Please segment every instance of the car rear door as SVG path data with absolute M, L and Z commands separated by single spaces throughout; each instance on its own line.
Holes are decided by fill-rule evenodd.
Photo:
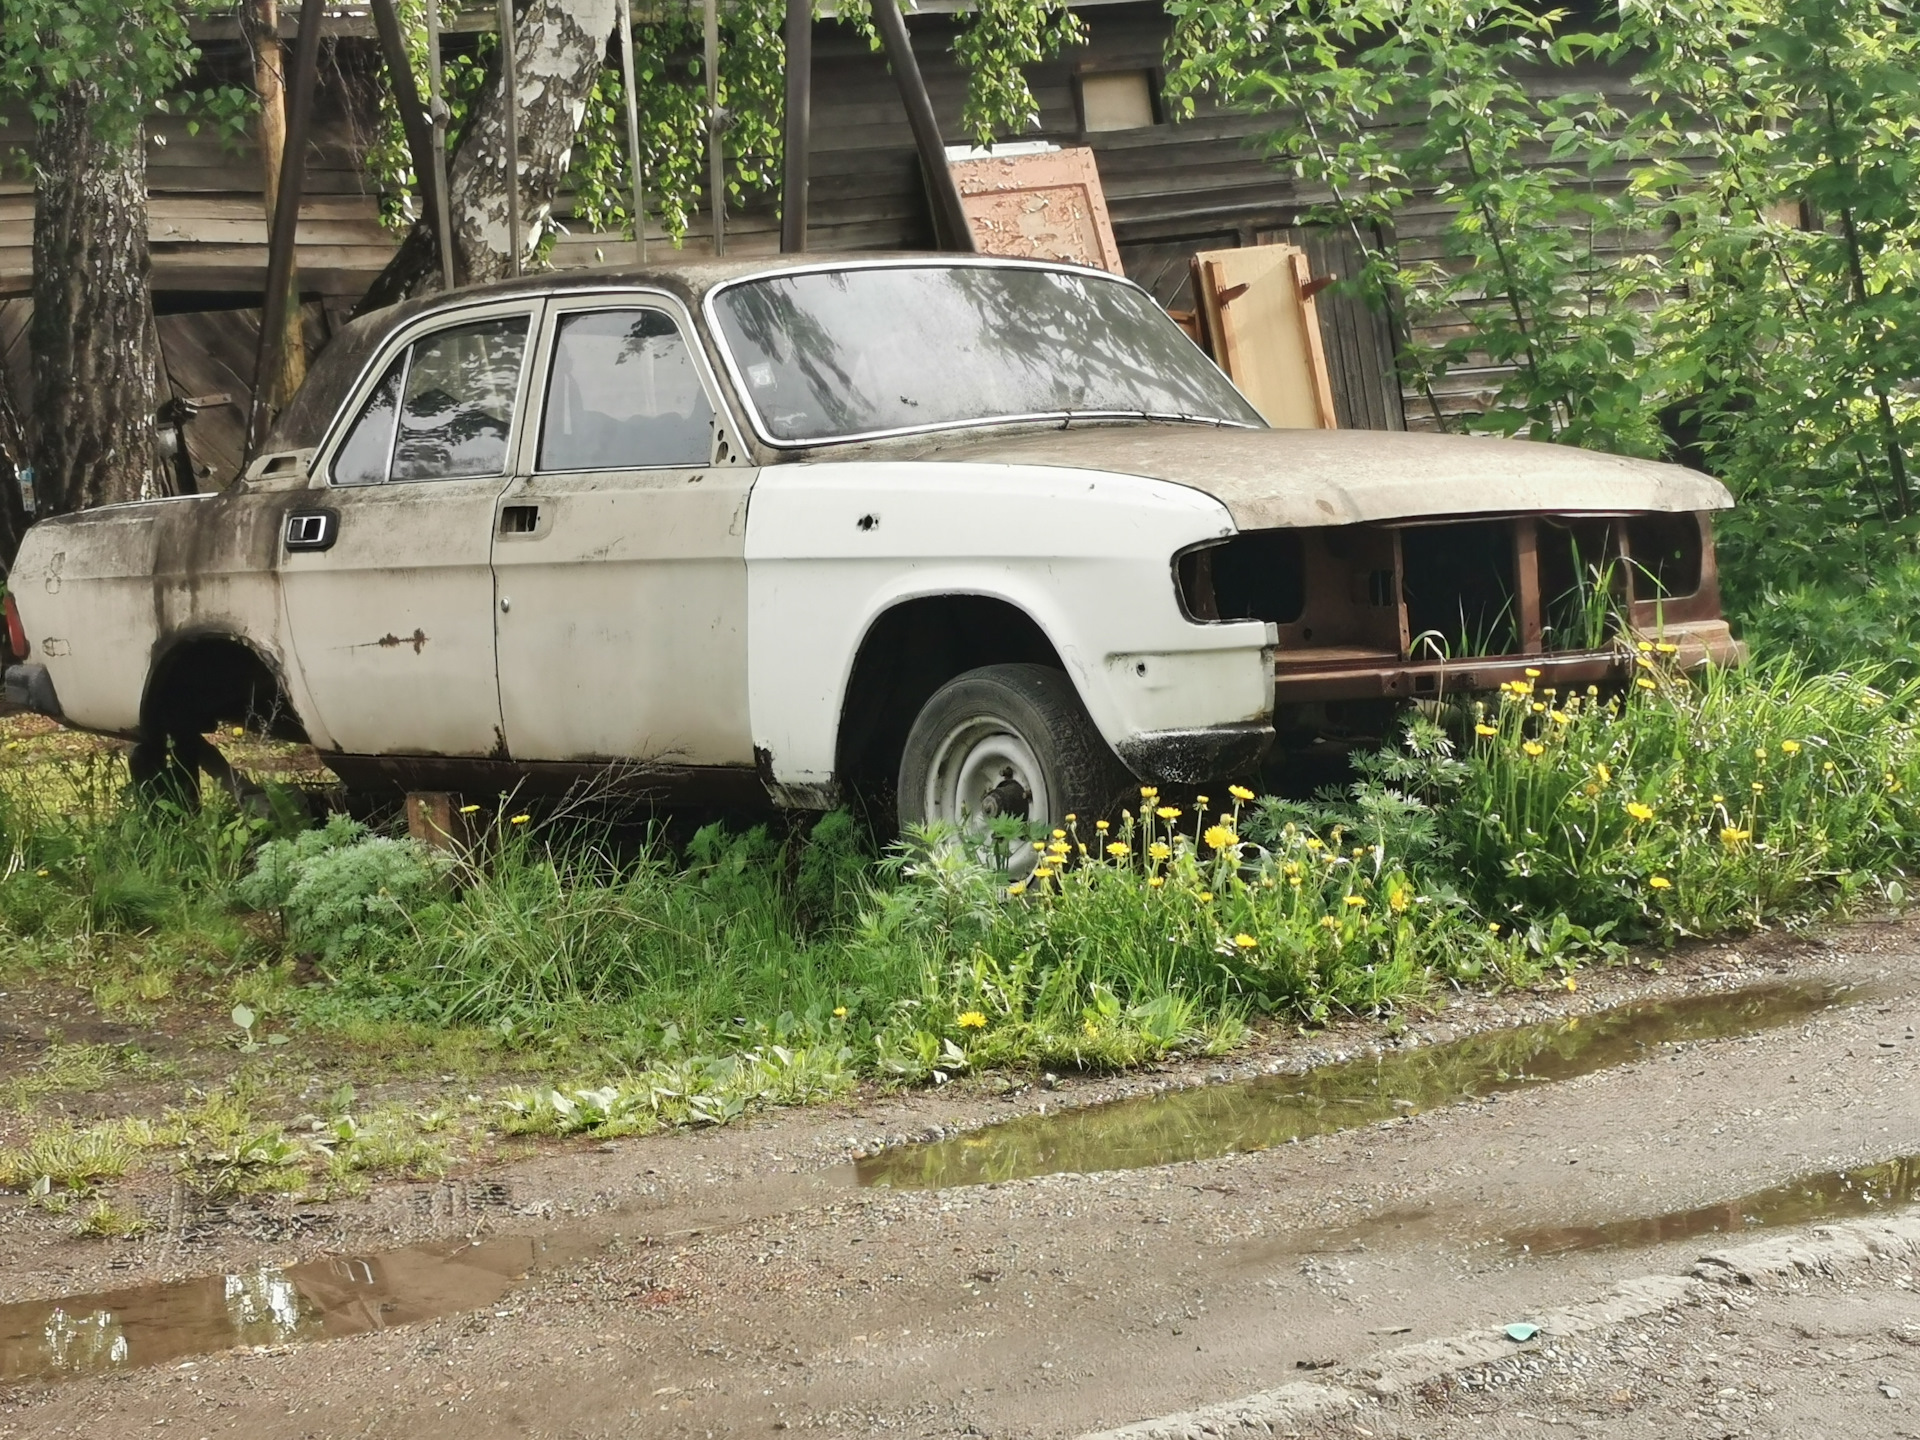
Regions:
M 500 498 L 494 549 L 501 704 L 507 747 L 514 760 L 631 760 L 675 766 L 749 766 L 754 759 L 746 711 L 745 514 L 754 468 L 715 461 L 718 396 L 686 311 L 667 295 L 625 293 L 550 300 L 529 394 L 540 398 L 540 430 L 527 450 L 526 470 Z
M 401 332 L 367 373 L 345 413 L 352 418 L 323 447 L 307 499 L 288 516 L 281 542 L 280 581 L 293 647 L 319 723 L 316 744 L 348 754 L 478 756 L 498 755 L 503 747 L 494 648 L 494 596 L 491 553 L 497 502 L 509 480 L 526 382 L 525 354 L 539 319 L 540 302 L 525 299 L 442 312 Z

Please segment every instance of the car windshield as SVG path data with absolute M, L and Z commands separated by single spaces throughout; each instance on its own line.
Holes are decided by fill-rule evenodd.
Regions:
M 1142 290 L 1094 273 L 1008 265 L 939 264 L 849 268 L 758 277 L 718 291 L 712 303 L 718 328 L 763 431 L 774 442 L 810 443 L 1030 417 L 1140 415 L 1259 426 L 1263 423 L 1247 401 Z

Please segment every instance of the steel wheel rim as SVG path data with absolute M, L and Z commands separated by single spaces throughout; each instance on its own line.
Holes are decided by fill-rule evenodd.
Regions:
M 930 821 L 953 823 L 968 831 L 984 831 L 989 821 L 982 808 L 989 792 L 1009 779 L 1017 781 L 1029 795 L 1026 818 L 1030 823 L 1052 824 L 1052 802 L 1041 767 L 1030 745 L 1016 730 L 998 717 L 982 716 L 961 723 L 948 733 L 935 752 L 928 774 L 924 796 L 924 813 Z

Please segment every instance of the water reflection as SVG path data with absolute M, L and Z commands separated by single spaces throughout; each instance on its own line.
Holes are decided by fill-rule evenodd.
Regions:
M 1751 1228 L 1857 1217 L 1920 1199 L 1920 1156 L 1905 1156 L 1874 1164 L 1806 1175 L 1735 1199 L 1700 1207 L 1591 1224 L 1542 1227 L 1509 1234 L 1505 1241 L 1511 1248 L 1545 1254 L 1621 1248 L 1640 1248 L 1717 1233 L 1736 1234 Z
M 1463 1100 L 1579 1076 L 1633 1061 L 1661 1044 L 1747 1034 L 1802 1019 L 1847 998 L 1846 989 L 1826 982 L 1784 981 L 1735 990 L 1625 1005 L 1598 1014 L 1478 1034 L 1458 1040 L 1229 1085 L 1208 1086 L 1015 1120 L 941 1141 L 889 1150 L 859 1163 L 862 1184 L 907 1188 L 930 1188 L 994 1182 L 1044 1174 L 1141 1168 L 1257 1150 Z
M 438 1242 L 371 1256 L 337 1256 L 285 1267 L 265 1267 L 136 1288 L 0 1306 L 0 1382 L 69 1377 L 161 1363 L 210 1351 L 348 1336 L 494 1303 L 532 1272 L 596 1250 L 600 1243 L 564 1233 L 544 1238 L 512 1237 L 476 1243 Z

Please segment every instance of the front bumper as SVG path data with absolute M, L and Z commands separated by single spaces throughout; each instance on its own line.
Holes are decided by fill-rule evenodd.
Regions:
M 1623 645 L 1614 649 L 1417 661 L 1381 653 L 1330 653 L 1323 658 L 1308 651 L 1282 652 L 1276 658 L 1275 704 L 1386 699 L 1430 699 L 1495 690 L 1512 681 L 1533 677 L 1541 688 L 1569 689 L 1626 682 L 1636 669 L 1637 649 Z M 1711 665 L 1730 667 L 1745 663 L 1746 646 L 1732 637 L 1726 621 L 1709 621 L 1634 633 L 1639 641 L 1673 648 L 1659 651 L 1662 667 L 1688 671 Z

